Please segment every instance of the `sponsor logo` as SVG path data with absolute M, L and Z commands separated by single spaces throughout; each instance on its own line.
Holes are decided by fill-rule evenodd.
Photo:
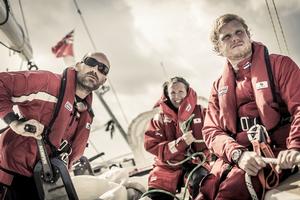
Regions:
M 152 176 L 150 179 L 150 181 L 156 181 L 157 180 L 157 176 Z
M 86 129 L 90 130 L 91 128 L 91 124 L 90 123 L 86 123 Z
M 248 61 L 243 67 L 243 69 L 246 69 L 250 67 L 251 65 L 250 61 L 249 63 Z
M 191 104 L 189 104 L 187 105 L 185 110 L 188 112 L 190 111 L 192 107 Z
M 73 109 L 73 105 L 68 101 L 67 101 L 64 106 L 67 110 L 71 112 Z
M 202 121 L 201 118 L 194 118 L 193 120 L 194 124 L 199 123 L 203 122 Z
M 221 96 L 227 93 L 228 91 L 228 86 L 224 86 L 218 90 L 218 96 Z
M 257 82 L 256 85 L 256 89 L 258 90 L 266 88 L 268 88 L 268 82 L 267 81 L 263 81 L 261 82 Z

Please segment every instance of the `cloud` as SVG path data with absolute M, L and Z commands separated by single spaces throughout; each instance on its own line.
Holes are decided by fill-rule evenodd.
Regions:
M 235 13 L 241 15 L 246 21 L 251 29 L 254 40 L 261 41 L 269 47 L 270 52 L 279 53 L 278 48 L 266 6 L 264 1 L 250 0 L 246 1 L 234 0 L 227 1 L 211 0 L 194 1 L 190 0 L 166 0 L 160 1 L 142 0 L 121 0 L 117 1 L 105 0 L 77 0 L 78 4 L 98 51 L 102 51 L 108 55 L 112 66 L 109 77 L 118 96 L 121 104 L 129 121 L 142 112 L 150 109 L 161 94 L 161 85 L 169 77 L 177 75 L 184 76 L 200 96 L 208 97 L 212 83 L 219 75 L 222 70 L 224 59 L 216 55 L 212 50 L 212 46 L 208 38 L 212 23 L 219 16 L 226 13 Z M 23 8 L 34 54 L 34 60 L 41 69 L 51 70 L 60 74 L 65 66 L 62 59 L 55 58 L 51 51 L 51 47 L 57 43 L 61 38 L 75 27 L 74 50 L 76 59 L 79 60 L 87 52 L 94 50 L 81 19 L 72 0 L 63 0 L 40 1 L 27 0 L 23 4 Z M 283 1 L 276 1 L 277 7 L 291 53 L 291 57 L 298 63 L 300 62 L 299 30 L 300 4 L 299 0 L 290 0 L 288 4 Z M 19 69 L 20 61 L 16 56 L 10 56 L 5 48 L 1 47 L 0 51 L 4 58 L 0 66 L 2 71 L 8 67 L 11 71 Z M 113 93 L 111 91 L 103 96 L 126 130 L 128 125 L 126 124 Z M 96 122 L 101 124 L 106 122 L 109 117 L 100 103 L 95 99 Z M 13 10 L 20 24 L 23 25 L 17 0 L 11 2 Z

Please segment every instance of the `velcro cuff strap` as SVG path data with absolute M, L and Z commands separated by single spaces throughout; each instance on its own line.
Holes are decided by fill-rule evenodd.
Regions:
M 4 122 L 8 124 L 8 125 L 12 122 L 16 120 L 19 120 L 19 118 L 18 114 L 14 113 L 15 112 L 11 112 L 9 113 L 3 118 Z
M 8 186 L 10 186 L 13 180 L 14 175 L 13 177 L 13 175 L 6 172 L 1 169 L 0 170 L 0 182 L 5 185 Z

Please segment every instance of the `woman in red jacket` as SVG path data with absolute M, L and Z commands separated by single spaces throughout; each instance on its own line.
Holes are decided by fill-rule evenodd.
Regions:
M 190 161 L 186 163 L 175 166 L 171 166 L 170 163 L 176 163 L 181 161 L 194 152 L 204 152 L 207 161 L 194 173 L 190 182 L 189 181 L 190 193 L 193 198 L 198 194 L 199 184 L 202 178 L 208 173 L 209 167 L 208 162 L 209 156 L 209 152 L 202 141 L 202 133 L 201 131 L 203 124 L 205 110 L 201 105 L 197 104 L 197 96 L 195 91 L 190 87 L 188 82 L 184 78 L 178 77 L 174 77 L 164 84 L 163 93 L 162 97 L 155 106 L 159 106 L 160 110 L 151 120 L 148 128 L 145 133 L 144 142 L 145 149 L 156 156 L 153 170 L 151 172 L 148 180 L 149 190 L 160 189 L 175 194 L 177 189 L 181 187 L 182 185 L 184 175 L 189 172 L 195 167 L 197 162 Z M 148 196 L 154 200 L 157 199 L 173 199 L 173 197 L 161 193 L 151 192 Z M 187 129 L 182 128 L 182 123 L 187 125 Z M 190 120 L 191 120 L 189 125 L 185 123 Z
M 0 73 L 0 117 L 10 126 L 1 134 L 0 141 L 0 184 L 1 188 L 7 187 L 7 194 L 5 199 L 39 199 L 33 177 L 33 169 L 39 158 L 35 139 L 41 139 L 44 127 L 48 126 L 52 118 L 56 103 L 57 103 L 61 85 L 62 76 L 46 71 L 23 71 L 19 72 L 4 72 Z M 110 65 L 106 56 L 102 53 L 89 53 L 74 67 L 67 68 L 65 76 L 66 84 L 61 106 L 48 137 L 43 136 L 50 156 L 53 152 L 51 147 L 58 149 L 63 141 L 67 142 L 71 149 L 69 157 L 69 167 L 82 156 L 88 140 L 93 114 L 91 109 L 92 97 L 92 91 L 98 89 L 106 80 Z M 25 131 L 25 124 L 33 125 L 37 128 L 35 134 Z M 22 116 L 23 120 L 13 111 L 13 105 L 16 105 Z

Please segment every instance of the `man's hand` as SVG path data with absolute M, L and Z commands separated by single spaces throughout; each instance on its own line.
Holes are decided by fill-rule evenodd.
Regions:
M 295 164 L 299 164 L 297 163 L 300 156 L 300 152 L 296 150 L 282 150 L 284 151 L 280 151 L 277 158 L 278 161 L 278 165 L 276 167 L 277 171 L 280 171 L 280 169 L 288 169 L 292 168 Z
M 256 152 L 250 151 L 244 151 L 241 156 L 238 162 L 238 166 L 243 170 L 249 175 L 252 176 L 256 176 L 261 169 L 266 166 L 266 164 L 262 159 Z
M 187 132 L 185 132 L 182 136 L 182 137 L 186 143 L 188 145 L 189 145 L 195 141 L 196 140 L 193 135 L 192 132 L 192 130 L 191 130 Z
M 16 120 L 10 123 L 10 128 L 17 134 L 27 137 L 33 137 L 37 139 L 42 139 L 42 137 L 41 135 L 44 129 L 44 125 L 37 121 L 38 120 L 31 119 L 27 121 L 24 121 Z M 26 131 L 25 126 L 28 125 L 35 126 L 36 130 L 34 133 Z

